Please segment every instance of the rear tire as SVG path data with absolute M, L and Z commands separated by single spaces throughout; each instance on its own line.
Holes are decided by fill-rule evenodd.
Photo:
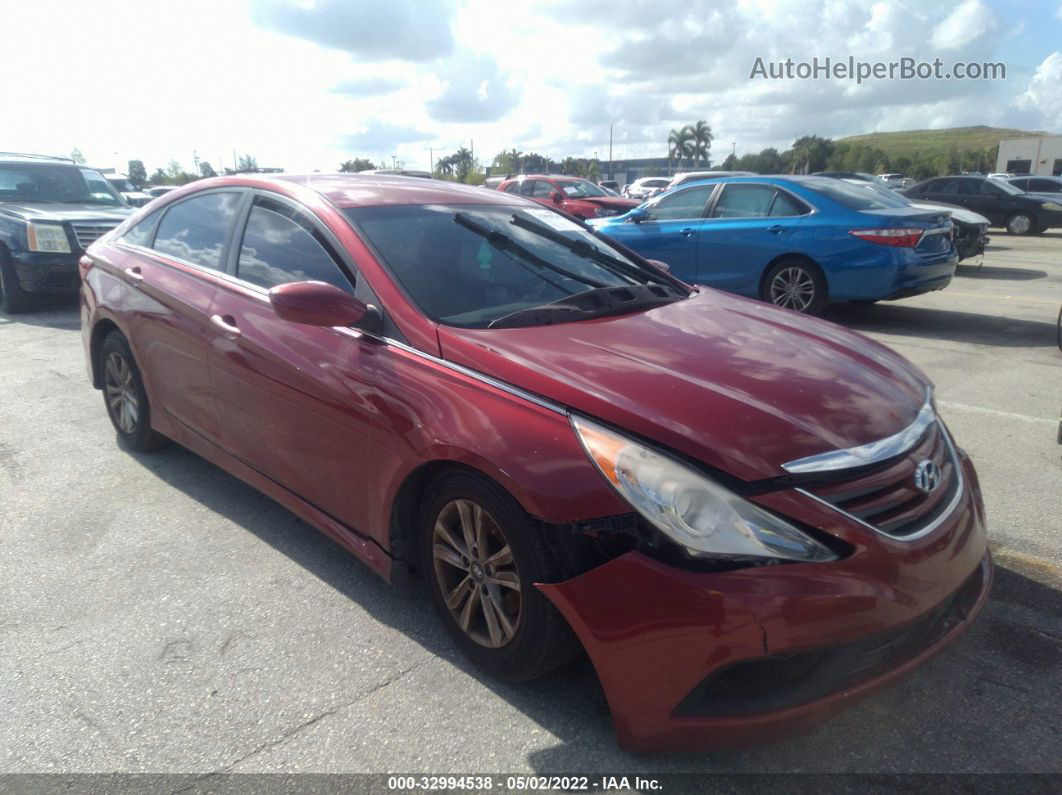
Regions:
M 0 248 L 0 312 L 8 314 L 17 314 L 27 311 L 30 307 L 30 295 L 24 291 L 18 280 L 14 265 L 4 249 Z
M 479 669 L 505 682 L 521 682 L 539 678 L 568 662 L 578 651 L 580 645 L 566 622 L 549 600 L 533 584 L 537 582 L 555 582 L 562 579 L 559 567 L 534 519 L 505 491 L 487 479 L 467 471 L 451 471 L 440 476 L 426 490 L 418 531 L 418 544 L 422 569 L 436 611 L 457 646 Z
M 105 406 L 121 445 L 137 452 L 151 452 L 167 445 L 170 441 L 150 427 L 150 405 L 139 370 L 127 341 L 121 333 L 112 330 L 101 344 L 97 366 L 101 376 Z
M 1036 226 L 1035 221 L 1029 213 L 1020 212 L 1014 214 L 1007 219 L 1006 223 L 1006 227 L 1008 234 L 1017 235 L 1026 235 L 1034 233 Z
M 774 305 L 811 315 L 820 315 L 827 303 L 827 286 L 826 281 L 818 266 L 808 260 L 797 257 L 790 257 L 781 260 L 773 265 L 765 274 L 761 289 L 761 299 Z

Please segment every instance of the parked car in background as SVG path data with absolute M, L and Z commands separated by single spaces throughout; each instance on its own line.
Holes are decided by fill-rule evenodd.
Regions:
M 872 174 L 864 172 L 828 171 L 821 171 L 812 173 L 813 176 L 818 176 L 831 177 L 839 179 L 856 180 L 867 182 L 880 186 L 882 182 L 879 178 Z
M 890 188 L 899 189 L 903 187 L 905 178 L 903 174 L 899 173 L 888 173 L 884 174 L 878 175 L 878 179 L 890 187 Z
M 947 213 L 955 229 L 954 238 L 959 263 L 965 259 L 982 255 L 990 239 L 986 233 L 990 224 L 986 217 L 958 205 L 924 201 L 908 200 L 910 205 L 917 208 Z M 861 188 L 886 194 L 891 197 L 902 195 L 883 185 L 878 181 L 855 178 L 844 180 Z
M 837 179 L 811 176 L 761 177 L 724 178 L 690 183 L 665 193 L 625 215 L 592 223 L 600 232 L 648 258 L 668 263 L 672 273 L 685 281 L 716 287 L 810 314 L 820 313 L 830 299 L 867 302 L 902 298 L 947 287 L 954 274 L 958 257 L 952 240 L 952 225 L 945 212 L 913 208 L 902 196 L 873 192 Z
M 151 201 L 152 197 L 148 194 L 138 188 L 127 176 L 120 174 L 105 174 L 107 180 L 122 197 L 126 203 L 133 207 L 139 207 Z
M 904 195 L 911 199 L 956 204 L 974 211 L 988 218 L 992 226 L 1006 228 L 1008 233 L 1017 235 L 1036 234 L 1049 228 L 1062 226 L 1062 203 L 1057 195 L 1026 193 L 1006 181 L 989 177 L 957 176 L 947 176 L 925 180 L 904 191 Z
M 413 177 L 425 179 L 433 179 L 431 172 L 425 170 L 407 169 L 371 169 L 356 173 L 363 175 L 383 175 L 398 176 Z
M 145 187 L 144 192 L 153 199 L 163 195 L 171 191 L 176 189 L 177 186 L 171 185 L 158 185 L 158 186 Z
M 1048 176 L 1024 176 L 1007 178 L 1007 182 L 1025 192 L 1042 193 L 1062 193 L 1062 177 Z
M 334 539 L 389 582 L 417 575 L 455 646 L 488 675 L 513 683 L 543 676 L 585 651 L 598 673 L 622 747 L 632 750 L 677 750 L 769 741 L 806 727 L 914 668 L 964 632 L 986 603 L 993 574 L 975 468 L 936 414 L 932 386 L 920 371 L 889 348 L 839 326 L 682 283 L 561 214 L 513 194 L 436 182 L 321 174 L 306 178 L 227 177 L 196 182 L 158 201 L 90 249 L 83 265 L 82 333 L 89 370 L 122 445 L 143 452 L 175 440 L 261 491 Z M 139 566 L 166 566 L 166 560 L 148 554 Z
M 611 216 L 623 213 L 637 206 L 640 202 L 609 195 L 605 190 L 584 178 L 560 175 L 527 175 L 504 181 L 499 187 L 501 191 L 520 195 L 563 211 L 582 219 Z
M 674 175 L 669 182 L 666 189 L 671 189 L 695 180 L 701 180 L 711 178 L 741 176 L 756 176 L 755 172 L 747 171 L 697 171 L 695 172 L 681 172 Z
M 501 176 L 490 176 L 485 179 L 484 186 L 491 189 L 497 189 L 502 183 L 512 177 L 508 175 L 503 175 Z
M 641 202 L 667 189 L 670 179 L 669 177 L 643 177 L 636 180 L 625 187 L 623 194 L 625 197 Z
M 1005 180 L 1017 175 L 1009 172 L 993 172 L 986 175 L 989 178 Z
M 76 294 L 79 284 L 78 260 L 88 245 L 123 221 L 132 211 L 101 173 L 67 159 L 32 155 L 0 154 L 0 312 L 13 313 L 28 310 L 33 294 Z
M 602 180 L 597 183 L 600 187 L 618 196 L 620 192 L 620 186 L 617 180 L 607 179 L 606 180 Z

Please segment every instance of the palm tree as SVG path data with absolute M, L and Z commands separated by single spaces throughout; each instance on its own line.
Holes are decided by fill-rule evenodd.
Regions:
M 674 157 L 678 162 L 678 166 L 680 169 L 684 159 L 688 157 L 692 158 L 696 154 L 696 150 L 694 142 L 694 129 L 691 125 L 687 125 L 679 129 L 672 129 L 669 134 L 668 142 L 669 146 L 669 160 Z
M 438 159 L 437 166 L 439 173 L 444 176 L 452 176 L 454 171 L 454 161 L 453 156 L 447 156 Z
M 698 160 L 702 160 L 707 168 L 709 161 L 709 155 L 712 141 L 714 138 L 710 125 L 704 120 L 698 120 L 692 128 L 695 151 L 695 155 Z

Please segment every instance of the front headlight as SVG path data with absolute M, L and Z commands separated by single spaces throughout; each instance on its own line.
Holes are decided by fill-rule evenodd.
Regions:
M 643 517 L 662 533 L 695 557 L 764 558 L 797 561 L 828 561 L 838 558 L 832 551 L 784 520 L 745 500 L 689 467 L 617 433 L 584 419 L 572 417 L 572 424 L 588 455 L 611 485 Z
M 1062 211 L 1062 204 L 1054 202 L 1046 202 L 1042 204 L 1042 208 L 1046 210 L 1053 211 Z
M 27 226 L 28 247 L 30 251 L 57 253 L 71 253 L 68 237 L 63 227 L 57 224 L 45 224 L 29 222 Z

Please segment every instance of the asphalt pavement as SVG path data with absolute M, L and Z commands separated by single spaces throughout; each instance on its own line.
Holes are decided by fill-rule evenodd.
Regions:
M 779 745 L 723 753 L 630 755 L 617 748 L 605 703 L 589 663 L 582 662 L 530 685 L 504 686 L 477 675 L 452 648 L 422 592 L 393 590 L 323 536 L 253 489 L 178 446 L 147 456 L 118 450 L 100 396 L 86 381 L 76 300 L 49 300 L 32 313 L 0 320 L 0 772 L 507 772 L 571 773 L 734 772 L 1062 772 L 1062 447 L 1056 440 L 1062 397 L 1062 355 L 1056 346 L 1056 319 L 1062 300 L 1062 231 L 1027 239 L 997 234 L 981 268 L 964 266 L 946 291 L 871 307 L 838 306 L 827 316 L 888 344 L 916 363 L 936 382 L 940 411 L 979 469 L 998 568 L 994 593 L 980 621 L 957 643 L 912 675 L 818 728 Z

